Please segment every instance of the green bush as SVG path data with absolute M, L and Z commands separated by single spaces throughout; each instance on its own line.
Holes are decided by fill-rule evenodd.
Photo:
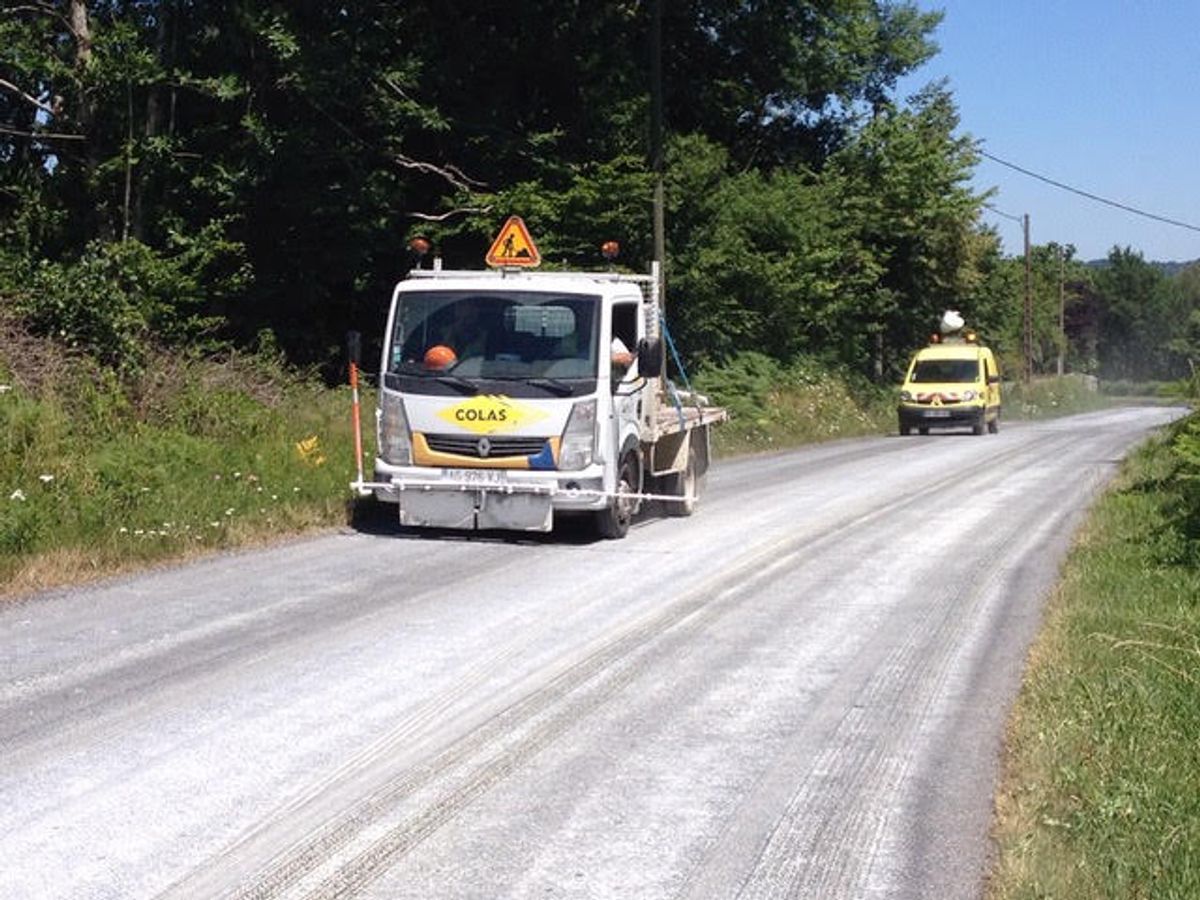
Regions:
M 238 261 L 241 247 L 221 240 L 218 226 L 214 226 L 192 239 L 174 238 L 172 255 L 159 252 L 135 240 L 116 242 L 93 241 L 76 262 L 40 261 L 29 273 L 29 290 L 17 290 L 11 271 L 5 281 L 15 296 L 17 308 L 31 327 L 74 350 L 84 352 L 123 374 L 140 371 L 154 346 L 217 347 L 213 335 L 223 319 L 203 313 L 212 300 L 247 282 L 248 276 Z
M 892 393 L 846 372 L 831 371 L 825 364 L 810 357 L 798 357 L 786 365 L 761 353 L 749 352 L 735 355 L 727 364 L 702 370 L 696 377 L 696 387 L 730 412 L 730 422 L 715 430 L 718 450 L 724 453 L 773 449 L 841 437 L 884 432 L 893 427 L 895 411 Z
M 1174 426 L 1170 447 L 1176 466 L 1173 485 L 1175 494 L 1174 501 L 1170 506 L 1176 528 L 1186 542 L 1186 556 L 1200 566 L 1200 415 L 1195 413 Z

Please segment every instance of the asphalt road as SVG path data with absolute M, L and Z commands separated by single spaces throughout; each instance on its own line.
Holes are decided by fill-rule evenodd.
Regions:
M 623 542 L 592 541 L 570 530 L 547 539 L 342 533 L 5 604 L 0 615 L 0 898 L 282 897 L 463 898 L 977 898 L 982 884 L 1002 728 L 1046 596 L 1081 513 L 1130 447 L 1181 410 L 1137 408 L 1005 428 L 996 436 L 944 435 L 852 441 L 717 464 L 696 517 L 642 519 Z

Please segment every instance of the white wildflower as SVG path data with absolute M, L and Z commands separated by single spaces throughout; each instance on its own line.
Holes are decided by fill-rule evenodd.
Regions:
M 42 483 L 47 484 L 55 480 L 55 476 L 52 474 L 39 474 L 39 479 Z
M 10 496 L 9 500 L 18 501 L 26 501 L 26 496 L 21 489 L 15 489 Z

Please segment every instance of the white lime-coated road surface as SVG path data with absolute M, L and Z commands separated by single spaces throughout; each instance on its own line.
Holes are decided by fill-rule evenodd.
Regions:
M 1182 410 L 1135 408 L 1003 428 L 1000 434 L 866 439 L 717 464 L 698 514 L 689 519 L 643 518 L 622 542 L 591 541 L 579 530 L 536 539 L 348 532 L 0 605 L 0 896 L 7 898 L 677 898 L 978 898 L 988 862 L 988 833 L 1003 727 L 1049 589 L 1082 513 L 1130 448 Z

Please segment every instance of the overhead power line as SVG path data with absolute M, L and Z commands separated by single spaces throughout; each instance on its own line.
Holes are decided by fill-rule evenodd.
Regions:
M 1155 214 L 1076 188 L 1029 170 L 985 151 L 979 150 L 981 155 L 995 162 L 1028 176 L 1056 187 L 1106 205 L 1120 209 L 1140 216 L 1193 231 L 1200 232 L 1200 226 L 1195 225 Z
M 1007 213 L 999 209 L 995 206 L 989 203 L 984 203 L 983 205 L 994 213 L 1002 217 L 1013 221 L 1019 224 L 1023 222 L 1022 216 L 1020 216 Z

